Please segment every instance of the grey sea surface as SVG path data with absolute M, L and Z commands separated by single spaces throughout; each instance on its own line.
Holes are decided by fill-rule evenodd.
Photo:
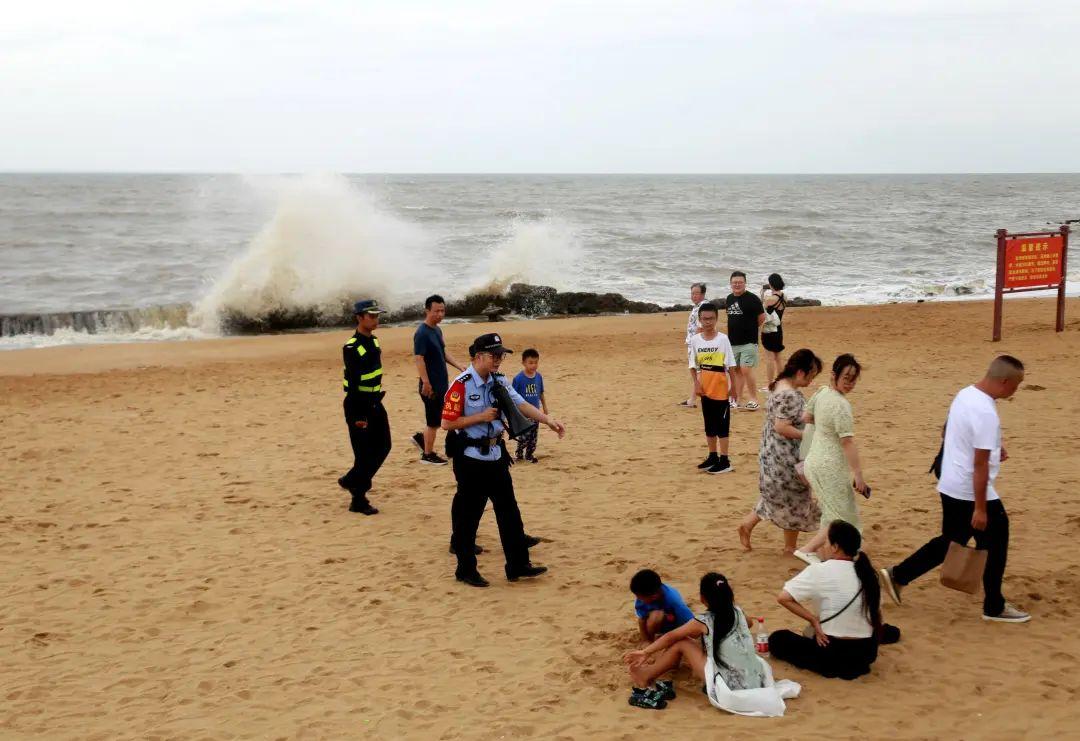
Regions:
M 282 176 L 103 174 L 0 174 L 0 315 L 28 315 L 108 309 L 146 309 L 112 331 L 118 338 L 149 328 L 147 340 L 214 332 L 214 315 L 225 309 L 254 314 L 280 306 L 330 304 L 346 295 L 372 294 L 391 304 L 415 300 L 433 291 L 456 297 L 478 287 L 517 280 L 553 285 L 562 290 L 616 291 L 630 298 L 668 304 L 686 301 L 689 283 L 704 279 L 722 296 L 731 270 L 743 269 L 757 286 L 772 272 L 782 273 L 791 294 L 817 298 L 828 304 L 861 304 L 992 293 L 996 228 L 1031 232 L 1080 215 L 1080 175 L 459 175 Z M 13 337 L 10 329 L 0 347 L 96 340 L 77 330 L 56 338 Z M 1080 260 L 1072 260 L 1071 278 L 1080 275 Z M 175 304 L 198 309 L 168 314 Z

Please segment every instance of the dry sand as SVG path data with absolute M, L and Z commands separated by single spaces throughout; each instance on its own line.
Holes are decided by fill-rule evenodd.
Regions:
M 1054 334 L 1049 301 L 1008 303 L 1004 343 L 991 344 L 989 302 L 792 310 L 787 325 L 790 349 L 807 345 L 826 358 L 853 350 L 867 367 L 851 399 L 873 499 L 862 507 L 871 553 L 880 566 L 895 563 L 936 531 L 940 510 L 927 469 L 950 396 L 978 377 L 994 352 L 1013 352 L 1029 365 L 1027 384 L 1012 402 L 999 405 L 1011 458 L 998 481 L 1013 524 L 1005 594 L 1035 614 L 1027 626 L 987 624 L 980 619 L 979 598 L 945 590 L 932 573 L 905 591 L 905 605 L 885 612 L 905 632 L 902 644 L 884 648 L 871 676 L 851 683 L 821 679 L 774 661 L 775 672 L 805 686 L 782 720 L 745 719 L 712 709 L 685 672 L 678 674 L 679 697 L 662 713 L 631 709 L 621 654 L 635 643 L 629 577 L 638 567 L 654 566 L 698 608 L 695 582 L 709 568 L 727 573 L 747 615 L 765 615 L 769 628 L 798 627 L 774 596 L 800 563 L 780 556 L 781 533 L 765 523 L 755 533 L 754 552 L 742 552 L 734 528 L 756 499 L 756 453 L 763 413 L 738 413 L 733 424 L 733 476 L 707 477 L 694 469 L 703 452 L 700 414 L 674 406 L 686 391 L 682 314 L 509 323 L 501 327 L 511 347 L 539 346 L 551 409 L 569 425 L 565 441 L 541 434 L 541 464 L 513 469 L 527 530 L 550 539 L 533 552 L 552 572 L 535 582 L 505 583 L 491 508 L 481 526 L 481 570 L 494 584 L 484 592 L 455 583 L 448 548 L 451 470 L 419 465 L 407 439 L 420 425 L 409 328 L 381 329 L 394 448 L 371 496 L 382 513 L 370 518 L 346 513 L 347 498 L 334 483 L 350 459 L 340 399 L 340 332 L 171 344 L 73 347 L 1 353 L 0 524 L 0 736 L 7 738 L 612 738 L 821 737 L 846 738 L 1049 738 L 1077 734 L 1080 589 L 1080 465 L 1077 450 L 1080 301 L 1070 301 L 1068 331 Z M 447 341 L 458 356 L 484 325 L 445 325 Z

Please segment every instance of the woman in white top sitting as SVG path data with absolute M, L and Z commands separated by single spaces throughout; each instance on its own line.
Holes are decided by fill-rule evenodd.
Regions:
M 868 673 L 871 665 L 876 660 L 879 642 L 896 642 L 900 633 L 894 626 L 883 626 L 880 607 L 881 593 L 875 570 L 868 556 L 860 550 L 862 537 L 855 525 L 837 519 L 829 525 L 826 544 L 819 550 L 826 560 L 810 565 L 786 583 L 778 598 L 781 605 L 808 622 L 814 633 L 809 637 L 786 630 L 775 631 L 768 639 L 771 656 L 825 676 L 853 679 Z M 807 606 L 811 601 L 817 604 L 817 612 Z

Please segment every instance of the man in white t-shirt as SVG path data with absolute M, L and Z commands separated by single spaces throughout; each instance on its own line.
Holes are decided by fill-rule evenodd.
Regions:
M 693 306 L 689 315 L 686 333 L 685 343 L 687 347 L 687 355 L 688 361 L 692 361 L 692 354 L 691 343 L 693 338 L 699 331 L 698 315 L 701 306 L 705 301 L 705 296 L 707 288 L 705 283 L 693 283 L 690 290 L 690 296 Z M 679 406 L 692 408 L 697 406 L 697 399 L 695 391 L 695 385 L 691 381 L 690 394 L 686 401 L 680 402 Z
M 1030 615 L 1006 601 L 1001 590 L 1007 557 L 1009 528 L 1007 515 L 994 485 L 1001 464 L 1008 456 L 1002 445 L 1001 429 L 995 401 L 1012 397 L 1024 378 L 1024 365 L 1014 357 L 1003 355 L 996 358 L 981 381 L 960 391 L 951 404 L 944 433 L 938 486 L 943 510 L 942 534 L 931 540 L 901 563 L 891 568 L 881 570 L 886 593 L 899 605 L 901 588 L 943 562 L 951 541 L 965 544 L 974 536 L 977 548 L 987 550 L 987 559 L 983 577 L 984 595 L 983 616 L 985 620 L 1004 622 L 1028 622 Z

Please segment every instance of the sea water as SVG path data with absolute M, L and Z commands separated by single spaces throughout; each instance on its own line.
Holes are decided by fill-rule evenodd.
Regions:
M 518 281 L 550 285 L 562 290 L 610 291 L 663 304 L 687 302 L 690 282 L 706 281 L 710 295 L 723 294 L 731 270 L 745 270 L 753 287 L 774 271 L 784 275 L 789 295 L 816 298 L 827 304 L 859 304 L 992 295 L 995 264 L 994 230 L 1030 231 L 1054 228 L 1059 221 L 1080 216 L 1080 175 L 362 175 L 319 174 L 286 176 L 95 174 L 0 174 L 0 348 L 97 341 L 152 340 L 216 336 L 223 312 L 257 316 L 282 308 L 305 307 L 334 312 L 352 298 L 373 297 L 394 308 L 438 292 L 449 298 Z M 37 332 L 26 334 L 27 317 L 44 317 Z M 1080 260 L 1072 260 L 1071 280 L 1080 278 Z M 71 321 L 68 312 L 91 312 Z

